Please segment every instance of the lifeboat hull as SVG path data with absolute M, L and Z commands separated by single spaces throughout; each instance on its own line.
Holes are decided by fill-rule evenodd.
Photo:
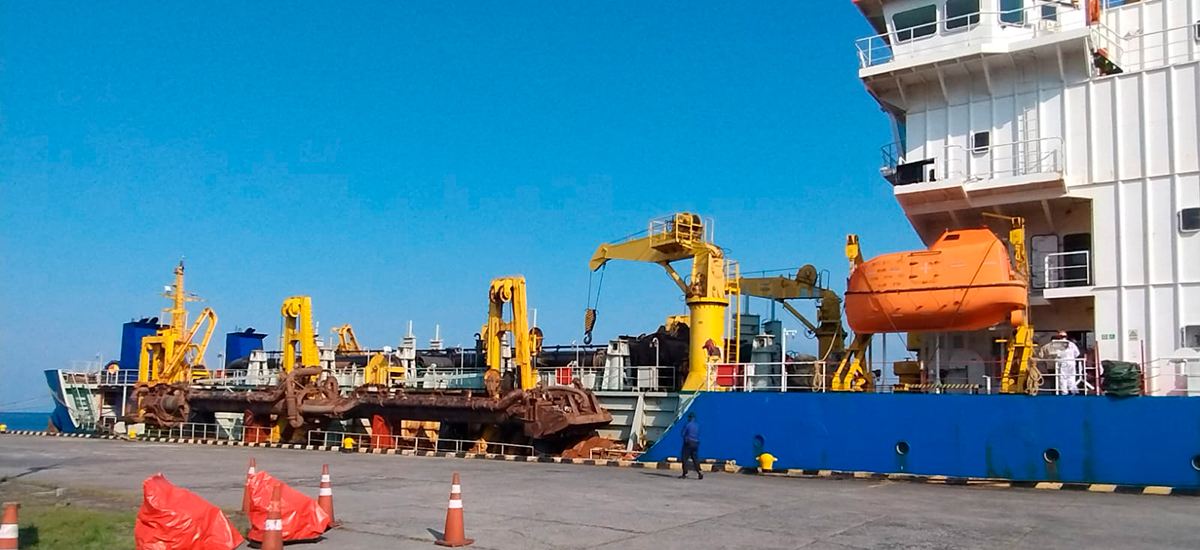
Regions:
M 1009 254 L 1004 244 L 989 229 L 971 229 L 947 232 L 927 250 L 896 253 L 879 256 L 858 266 L 851 275 L 845 297 L 846 318 L 852 330 L 858 333 L 925 331 L 962 331 L 979 329 L 1010 321 L 1014 312 L 1022 312 L 1028 305 L 1027 283 L 1012 271 Z

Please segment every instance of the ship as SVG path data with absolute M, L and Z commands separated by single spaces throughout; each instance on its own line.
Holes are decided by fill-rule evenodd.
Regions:
M 1200 488 L 1200 261 L 1200 101 L 1200 0 L 1087 1 L 979 0 L 850 0 L 874 31 L 856 43 L 859 78 L 890 120 L 895 142 L 881 146 L 880 185 L 887 185 L 926 248 L 866 258 L 856 235 L 844 240 L 851 275 L 842 294 L 811 265 L 790 276 L 744 278 L 698 214 L 678 213 L 651 222 L 643 235 L 600 246 L 589 267 L 601 271 L 614 259 L 662 265 L 685 299 L 688 312 L 667 312 L 659 329 L 593 346 L 589 338 L 599 316 L 589 297 L 585 345 L 543 346 L 537 327 L 499 319 L 472 350 L 445 350 L 437 339 L 423 348 L 409 332 L 399 346 L 343 361 L 333 341 L 317 346 L 316 369 L 347 373 L 333 385 L 360 389 L 369 364 L 382 355 L 385 375 L 438 394 L 507 388 L 572 387 L 593 397 L 611 420 L 582 422 L 585 430 L 611 442 L 602 451 L 646 461 L 668 461 L 680 454 L 682 418 L 693 413 L 702 425 L 701 457 L 753 467 L 769 454 L 773 469 L 909 474 L 1022 481 Z M 139 347 L 137 328 L 157 333 L 163 326 L 153 319 L 127 323 L 121 361 L 89 373 L 63 369 L 47 371 L 61 430 L 114 429 L 145 375 L 123 350 Z M 260 388 L 279 373 L 280 355 L 259 348 L 226 353 L 224 373 L 195 383 L 235 385 Z M 816 357 L 790 356 L 781 322 L 743 313 L 742 300 L 767 299 L 784 305 L 820 342 Z M 366 445 L 433 427 L 427 424 L 388 426 L 365 416 L 311 433 L 362 433 Z M 246 417 L 226 411 L 214 419 L 220 437 L 245 437 Z M 815 322 L 790 304 L 797 299 L 816 304 Z M 887 350 L 885 334 L 901 333 L 905 349 Z M 691 276 L 681 276 L 671 264 L 690 260 Z

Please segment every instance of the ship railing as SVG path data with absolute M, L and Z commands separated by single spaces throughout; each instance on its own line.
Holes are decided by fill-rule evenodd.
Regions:
M 744 392 L 822 392 L 827 390 L 827 363 L 822 361 L 791 361 L 787 362 L 719 363 L 708 364 L 705 391 Z
M 1144 382 L 1144 390 L 1146 394 L 1153 395 L 1184 396 L 1200 396 L 1200 354 L 1194 357 L 1164 358 L 1147 362 L 1142 366 Z
M 139 372 L 135 369 L 117 369 L 109 371 L 101 371 L 98 375 L 100 385 L 107 386 L 131 386 L 137 383 Z
M 893 21 L 889 26 L 889 31 L 857 40 L 855 44 L 861 68 L 867 68 L 924 54 L 939 52 L 961 52 L 964 48 L 1001 41 L 1028 40 L 1056 33 L 1086 27 L 1083 8 L 1065 3 L 1045 3 L 1006 10 L 978 11 L 952 17 L 940 17 L 930 22 L 897 30 Z
M 1064 140 L 1058 136 L 994 144 L 948 145 L 943 148 L 942 171 L 936 177 L 953 180 L 976 181 L 1041 174 L 1056 174 L 1060 176 L 1064 173 Z
M 1110 61 L 1117 65 L 1126 73 L 1152 69 L 1200 59 L 1200 22 L 1166 29 L 1146 32 L 1139 29 L 1123 36 L 1106 27 L 1096 26 L 1092 32 L 1095 48 L 1104 48 Z
M 1082 358 L 1073 359 L 1036 358 L 1031 360 L 1031 367 L 1037 367 L 1042 379 L 1038 395 L 1058 395 L 1073 394 L 1096 395 L 1101 395 L 1100 382 L 1103 373 L 1100 365 L 1088 361 Z
M 1090 250 L 1052 253 L 1045 256 L 1042 268 L 1043 270 L 1045 288 L 1053 288 L 1087 286 L 1091 284 L 1092 274 L 1090 263 Z
M 466 453 L 478 453 L 511 456 L 534 456 L 538 453 L 529 445 L 486 441 L 482 439 L 474 440 L 443 438 L 433 438 L 414 436 L 371 434 L 356 432 L 314 430 L 308 432 L 307 441 L 308 446 L 333 446 L 355 450 L 364 449 L 385 449 Z
M 265 427 L 245 426 L 241 424 L 227 425 L 216 423 L 185 423 L 177 426 L 166 428 L 147 426 L 142 435 L 146 437 L 175 439 L 198 440 L 253 441 L 266 441 L 270 439 L 271 428 Z
M 622 366 L 581 367 L 571 365 L 562 367 L 539 369 L 538 374 L 539 383 L 548 386 L 568 386 L 577 381 L 586 389 L 594 391 L 671 391 L 678 388 L 677 369 L 674 365 L 641 366 Z

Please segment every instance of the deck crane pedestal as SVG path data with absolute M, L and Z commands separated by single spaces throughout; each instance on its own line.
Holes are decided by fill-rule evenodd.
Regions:
M 702 218 L 694 213 L 678 213 L 671 216 L 652 220 L 645 236 L 599 245 L 589 264 L 592 271 L 598 271 L 611 260 L 622 260 L 655 263 L 661 266 L 684 294 L 689 311 L 690 334 L 688 372 L 682 387 L 683 391 L 695 391 L 705 388 L 707 380 L 707 365 L 714 360 L 723 361 L 722 355 L 736 358 L 736 348 L 721 352 L 725 339 L 725 318 L 730 288 L 736 288 L 736 276 L 731 279 L 728 273 L 731 268 L 737 270 L 733 263 L 725 259 L 722 249 L 710 241 Z M 670 264 L 686 259 L 692 260 L 691 275 L 686 282 Z M 589 308 L 587 319 L 594 320 L 595 311 Z M 590 339 L 591 325 L 590 321 L 586 327 Z M 737 337 L 730 342 L 731 347 L 737 345 Z

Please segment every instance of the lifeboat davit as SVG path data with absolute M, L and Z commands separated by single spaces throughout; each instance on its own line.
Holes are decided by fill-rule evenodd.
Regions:
M 845 312 L 849 326 L 857 333 L 873 333 L 942 330 L 959 331 L 982 329 L 1006 321 L 1018 325 L 1028 304 L 1027 282 L 1012 269 L 1007 248 L 988 228 L 947 231 L 927 250 L 886 254 L 862 263 L 852 272 L 845 297 Z

